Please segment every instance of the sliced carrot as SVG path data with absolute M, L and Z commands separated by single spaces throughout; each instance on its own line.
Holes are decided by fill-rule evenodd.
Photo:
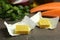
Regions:
M 31 9 L 30 11 L 31 13 L 39 11 L 47 10 L 56 9 L 60 9 L 60 2 L 51 2 L 53 3 L 49 3 L 37 6 L 37 7 Z
M 53 10 L 42 12 L 42 16 L 54 17 L 59 16 L 60 18 L 60 9 L 55 9 Z

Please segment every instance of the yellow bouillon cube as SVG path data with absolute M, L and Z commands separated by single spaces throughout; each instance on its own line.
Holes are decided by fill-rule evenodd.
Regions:
M 40 28 L 47 28 L 51 26 L 51 22 L 47 19 L 41 18 L 38 23 Z
M 29 34 L 30 32 L 30 27 L 27 25 L 16 25 L 15 33 L 18 34 Z

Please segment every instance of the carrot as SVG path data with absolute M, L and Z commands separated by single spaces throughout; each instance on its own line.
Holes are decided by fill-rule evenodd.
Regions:
M 31 9 L 30 11 L 31 13 L 39 11 L 49 10 L 54 9 L 60 9 L 60 2 L 51 2 L 53 3 L 49 3 L 37 6 L 37 7 Z
M 60 9 L 55 9 L 53 10 L 42 12 L 42 16 L 54 17 L 59 16 L 60 18 Z

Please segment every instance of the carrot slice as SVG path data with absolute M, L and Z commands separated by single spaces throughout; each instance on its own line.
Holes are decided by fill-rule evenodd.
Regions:
M 54 17 L 59 16 L 60 18 L 60 9 L 55 9 L 53 10 L 42 12 L 42 16 Z
M 30 11 L 31 13 L 39 11 L 47 10 L 56 9 L 60 9 L 60 2 L 51 2 L 53 3 L 49 3 L 37 6 L 37 7 L 31 9 Z

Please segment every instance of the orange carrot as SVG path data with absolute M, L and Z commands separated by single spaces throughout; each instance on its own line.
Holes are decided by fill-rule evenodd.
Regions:
M 42 16 L 54 17 L 59 16 L 60 18 L 60 9 L 55 9 L 53 10 L 42 12 Z
M 51 2 L 53 3 L 49 3 L 37 6 L 37 7 L 31 9 L 30 11 L 31 13 L 39 11 L 49 10 L 54 9 L 60 9 L 60 2 Z

